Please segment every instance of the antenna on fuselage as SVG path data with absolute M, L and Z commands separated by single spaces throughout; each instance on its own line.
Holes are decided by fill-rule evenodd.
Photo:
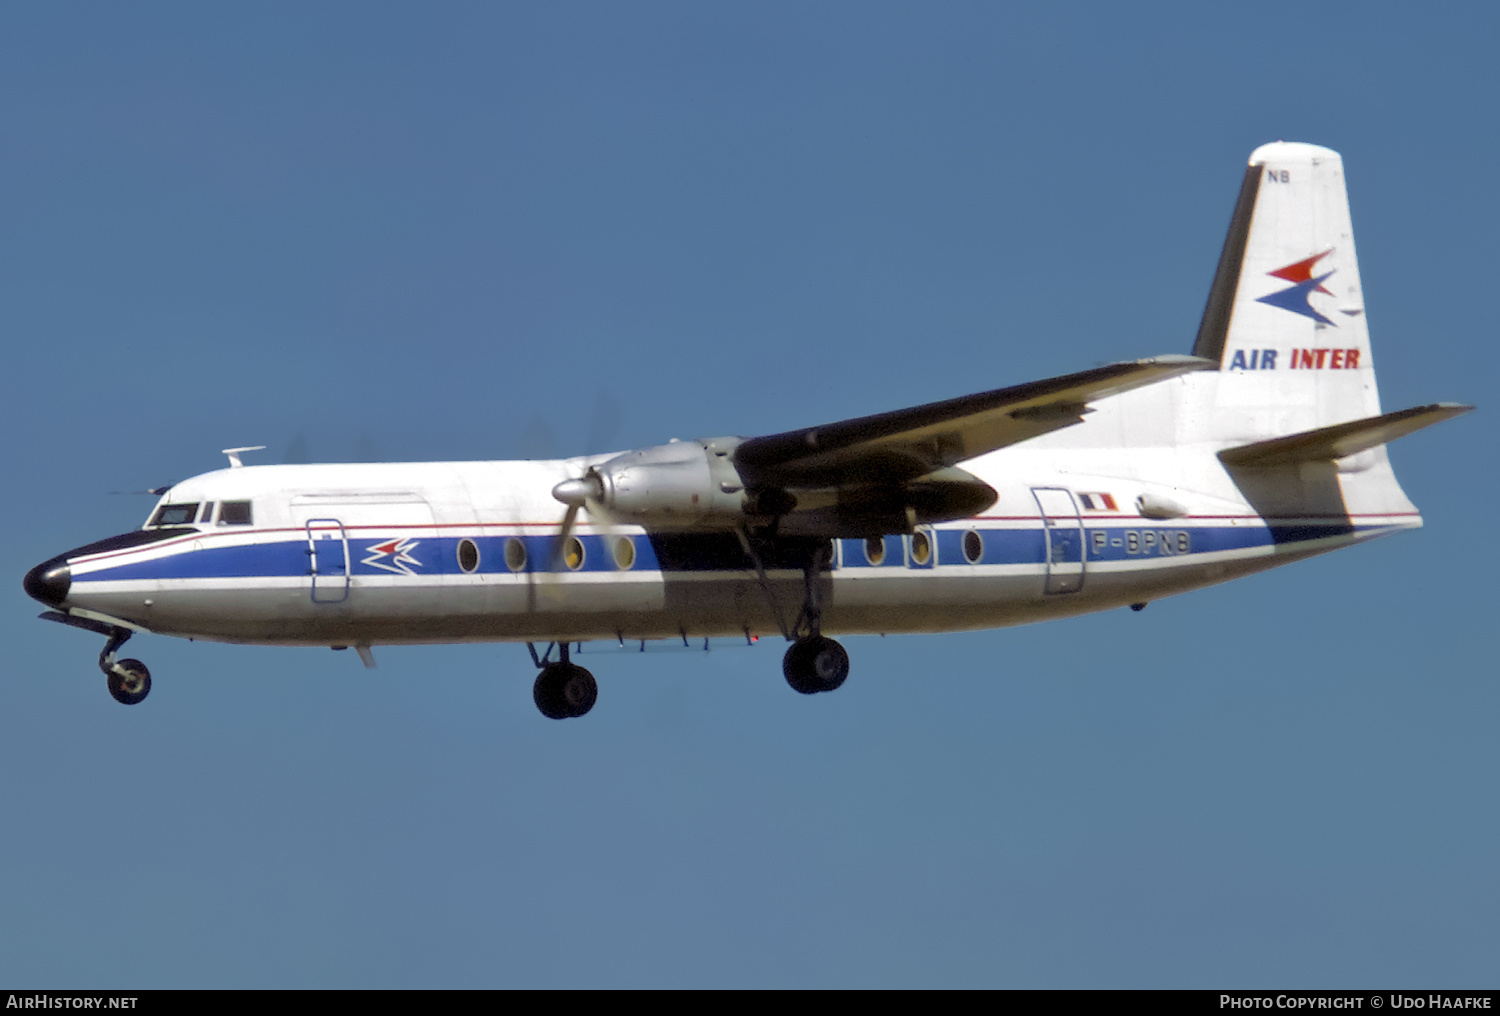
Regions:
M 228 457 L 231 468 L 240 468 L 245 466 L 240 457 L 240 453 L 260 450 L 264 450 L 266 446 L 247 446 L 221 450 Z

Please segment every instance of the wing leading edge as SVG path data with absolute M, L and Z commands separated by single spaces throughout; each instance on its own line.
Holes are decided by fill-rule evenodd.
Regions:
M 750 486 L 823 487 L 876 482 L 897 482 L 927 475 L 974 457 L 1081 422 L 1091 402 L 1195 371 L 1216 368 L 1216 362 L 1193 356 L 1167 355 L 1119 363 L 1067 375 L 890 412 L 744 440 L 734 451 L 734 461 L 741 475 Z

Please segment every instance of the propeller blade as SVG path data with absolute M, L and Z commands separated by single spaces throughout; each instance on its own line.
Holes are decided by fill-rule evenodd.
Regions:
M 563 519 L 560 530 L 554 540 L 548 556 L 548 571 L 556 571 L 562 560 L 566 544 L 572 533 L 582 502 L 569 504 Z
M 568 507 L 558 534 L 552 543 L 548 567 L 549 572 L 559 572 L 559 565 L 566 563 L 572 568 L 576 568 L 580 562 L 565 560 L 580 510 L 586 511 L 596 533 L 606 537 L 619 530 L 619 525 L 603 504 L 605 489 L 604 481 L 596 467 L 590 467 L 581 477 L 566 479 L 555 485 L 552 491 L 554 498 Z M 614 555 L 617 563 L 621 561 L 621 550 L 606 538 L 607 552 Z M 632 561 L 634 556 L 632 549 L 628 555 Z

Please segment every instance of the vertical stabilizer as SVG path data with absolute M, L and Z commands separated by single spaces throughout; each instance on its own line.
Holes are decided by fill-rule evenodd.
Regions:
M 1193 352 L 1221 364 L 1212 402 L 1222 436 L 1272 436 L 1378 415 L 1380 410 L 1341 157 L 1329 149 L 1303 143 L 1273 142 L 1252 153 Z
M 1195 356 L 1217 362 L 1221 360 L 1238 287 L 1248 234 L 1259 188 L 1262 167 L 1253 163 L 1247 168 L 1242 184 L 1192 353 Z

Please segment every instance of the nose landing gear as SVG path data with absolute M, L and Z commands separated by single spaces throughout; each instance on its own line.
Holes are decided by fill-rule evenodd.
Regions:
M 98 663 L 106 678 L 109 693 L 116 701 L 126 705 L 137 704 L 146 698 L 150 691 L 151 681 L 149 670 L 141 661 L 134 659 L 117 660 L 116 653 L 132 635 L 132 630 L 97 619 L 81 617 L 59 611 L 49 611 L 40 615 L 41 619 L 53 621 L 106 636 L 107 641 L 99 656 Z
M 116 652 L 131 637 L 130 629 L 113 628 L 99 658 L 99 665 L 106 677 L 109 692 L 116 701 L 126 705 L 137 704 L 146 698 L 150 691 L 151 681 L 149 670 L 141 661 L 129 658 L 116 661 Z

